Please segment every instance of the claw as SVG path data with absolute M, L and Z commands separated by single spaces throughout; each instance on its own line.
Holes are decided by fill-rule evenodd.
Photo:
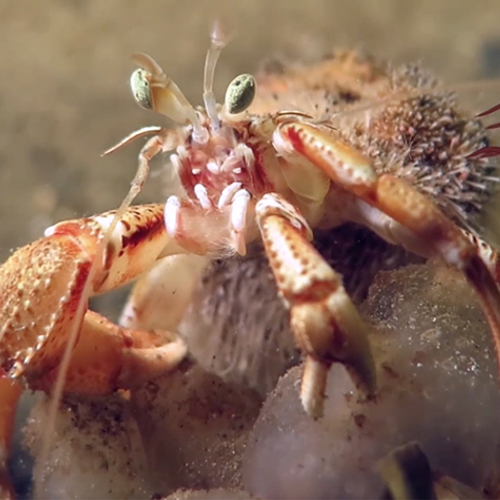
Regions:
M 57 393 L 61 389 L 67 392 L 90 395 L 104 395 L 120 389 L 130 389 L 159 374 L 174 369 L 186 354 L 186 346 L 174 332 L 120 328 L 98 314 L 88 310 L 88 290 L 92 294 L 102 293 L 122 285 L 150 269 L 159 257 L 185 251 L 166 235 L 162 205 L 149 205 L 118 210 L 118 219 L 115 211 L 85 219 L 62 222 L 48 229 L 44 237 L 16 251 L 0 268 L 0 368 L 12 379 L 21 377 L 31 389 Z M 4 377 L 0 377 L 0 451 L 7 455 L 15 405 L 20 391 Z M 6 489 L 8 485 L 0 462 L 0 488 Z
M 94 259 L 97 246 L 113 219 L 114 211 L 99 216 L 57 224 L 46 231 L 46 236 L 31 244 L 16 251 L 0 269 L 0 304 L 0 365 L 13 377 L 24 375 L 31 384 L 43 384 L 40 380 L 56 368 L 64 352 L 69 333 L 74 325 L 76 309 L 81 299 L 82 291 Z M 103 261 L 96 264 L 96 271 L 92 283 L 92 293 L 97 294 L 113 289 L 133 279 L 151 267 L 161 253 L 178 252 L 178 246 L 172 246 L 164 228 L 162 205 L 151 205 L 139 208 L 133 207 L 127 210 L 117 226 L 105 250 Z M 113 344 L 117 350 L 135 348 L 142 334 L 134 332 L 119 332 L 113 329 L 112 324 L 103 320 L 96 322 L 92 312 L 87 312 L 78 328 L 82 330 L 89 330 L 100 339 L 108 339 L 98 347 L 104 351 Z M 121 370 L 117 357 L 117 365 L 104 363 L 100 368 L 107 369 L 111 378 Z M 157 347 L 159 341 L 155 340 L 150 347 Z

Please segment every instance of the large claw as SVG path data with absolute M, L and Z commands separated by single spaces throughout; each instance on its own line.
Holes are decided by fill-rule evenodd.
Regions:
M 30 387 L 49 390 L 58 370 L 58 365 L 66 348 L 70 332 L 76 327 L 79 334 L 73 353 L 65 388 L 70 391 L 97 394 L 103 394 L 121 387 L 128 387 L 140 380 L 176 365 L 185 353 L 185 345 L 166 332 L 149 332 L 118 327 L 96 313 L 87 310 L 80 321 L 76 319 L 76 311 L 83 298 L 83 289 L 93 262 L 96 268 L 91 285 L 91 293 L 97 294 L 117 287 L 135 278 L 153 266 L 159 256 L 180 251 L 178 246 L 169 239 L 164 228 L 163 205 L 151 205 L 127 209 L 117 225 L 104 251 L 102 262 L 94 263 L 98 245 L 112 221 L 114 211 L 86 219 L 63 222 L 48 229 L 45 237 L 15 252 L 0 269 L 0 364 L 11 377 L 24 376 Z M 132 377 L 135 368 L 141 370 Z
M 60 364 L 73 332 L 77 333 L 64 383 L 64 391 L 93 395 L 108 394 L 120 388 L 131 389 L 149 378 L 176 367 L 186 354 L 186 346 L 174 333 L 122 328 L 96 313 L 88 310 L 87 298 L 84 291 L 93 264 L 95 269 L 90 283 L 91 294 L 101 293 L 120 286 L 150 269 L 160 256 L 183 250 L 166 235 L 162 204 L 127 208 L 108 240 L 100 261 L 96 261 L 100 244 L 113 220 L 115 213 L 111 212 L 85 219 L 63 222 L 48 229 L 44 237 L 16 251 L 0 268 L 0 490 L 2 499 L 10 494 L 5 467 L 5 461 L 9 449 L 15 409 L 21 390 L 19 383 L 11 379 L 22 377 L 30 389 L 52 391 L 59 372 Z M 83 316 L 76 312 L 84 304 Z

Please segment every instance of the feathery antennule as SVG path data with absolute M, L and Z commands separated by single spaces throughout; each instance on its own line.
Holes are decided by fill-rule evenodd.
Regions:
M 203 98 L 206 111 L 211 123 L 213 130 L 218 130 L 220 126 L 220 121 L 217 114 L 216 101 L 213 89 L 213 84 L 215 68 L 221 52 L 223 48 L 227 45 L 229 38 L 223 31 L 220 21 L 216 21 L 212 28 L 210 37 L 211 39 L 211 43 L 206 55 L 204 71 Z

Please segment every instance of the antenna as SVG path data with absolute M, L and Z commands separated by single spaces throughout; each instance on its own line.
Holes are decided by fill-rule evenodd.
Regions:
M 206 111 L 211 123 L 213 130 L 218 130 L 220 127 L 220 121 L 217 114 L 216 101 L 213 89 L 213 85 L 215 69 L 218 59 L 222 50 L 227 44 L 229 42 L 229 38 L 222 28 L 220 21 L 215 21 L 210 34 L 211 42 L 205 61 L 204 73 L 203 98 Z

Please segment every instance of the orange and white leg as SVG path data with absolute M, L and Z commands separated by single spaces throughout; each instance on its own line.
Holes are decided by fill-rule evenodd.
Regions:
M 379 209 L 371 205 L 360 199 L 353 201 L 353 207 L 348 211 L 352 221 L 367 226 L 384 239 L 390 243 L 403 246 L 416 254 L 427 258 L 432 257 L 436 253 L 430 245 L 415 233 Z M 500 284 L 500 260 L 498 251 L 486 242 L 467 230 L 459 229 L 462 234 L 475 248 L 479 256 L 489 270 L 497 283 Z
M 311 164 L 325 173 L 332 181 L 390 218 L 412 236 L 401 241 L 410 251 L 418 251 L 439 256 L 450 265 L 460 270 L 466 277 L 477 293 L 490 326 L 500 367 L 500 294 L 493 276 L 480 255 L 477 246 L 426 197 L 404 181 L 388 174 L 378 176 L 372 167 L 370 161 L 347 144 L 337 139 L 331 134 L 312 125 L 296 122 L 279 125 L 274 134 L 275 147 L 290 157 L 297 155 L 308 160 Z M 417 249 L 412 248 L 418 238 Z
M 341 277 L 329 266 L 311 244 L 312 233 L 307 223 L 293 206 L 277 194 L 266 194 L 256 205 L 257 220 L 270 264 L 280 293 L 291 311 L 291 327 L 298 345 L 306 355 L 305 368 L 302 381 L 301 398 L 304 409 L 315 418 L 322 416 L 327 373 L 332 363 L 340 362 L 345 365 L 357 387 L 369 395 L 374 393 L 376 385 L 375 367 L 368 340 L 368 327 L 362 320 L 343 286 Z

